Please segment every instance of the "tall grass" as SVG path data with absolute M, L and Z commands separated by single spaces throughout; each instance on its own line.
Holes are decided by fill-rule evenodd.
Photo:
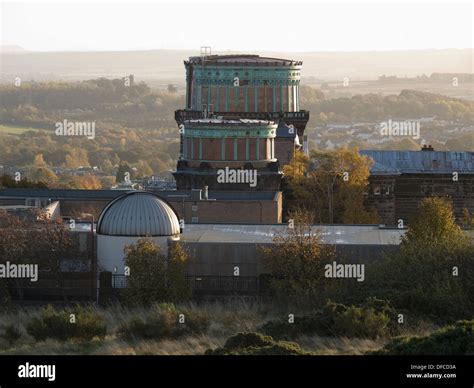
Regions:
M 288 315 L 288 311 L 282 311 L 264 303 L 240 301 L 227 302 L 178 304 L 173 307 L 177 313 L 194 314 L 207 317 L 209 323 L 203 332 L 186 332 L 181 336 L 150 339 L 134 338 L 128 340 L 119 335 L 119 329 L 134 319 L 146 320 L 156 316 L 157 307 L 146 308 L 140 307 L 130 308 L 117 304 L 106 307 L 88 306 L 90 310 L 103 318 L 106 326 L 106 333 L 104 338 L 95 337 L 89 341 L 79 340 L 72 338 L 62 341 L 49 338 L 37 341 L 29 335 L 26 328 L 34 318 L 40 319 L 43 308 L 33 307 L 26 307 L 6 312 L 0 312 L 0 354 L 41 355 L 59 355 L 82 354 L 107 355 L 202 355 L 208 349 L 214 349 L 223 346 L 228 338 L 240 332 L 256 332 L 258 327 L 270 320 L 283 319 Z M 386 342 L 385 338 L 376 340 L 338 337 L 324 337 L 316 335 L 302 336 L 293 340 L 305 351 L 317 354 L 359 354 L 380 349 Z M 2 336 L 10 325 L 21 334 L 20 338 L 10 341 Z M 426 324 L 417 334 L 430 332 L 435 329 Z

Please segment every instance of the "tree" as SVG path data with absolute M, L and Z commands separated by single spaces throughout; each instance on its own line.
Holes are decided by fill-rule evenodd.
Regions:
M 72 148 L 69 153 L 66 157 L 66 167 L 69 168 L 76 169 L 74 168 L 85 167 L 91 166 L 90 165 L 88 157 L 88 153 L 86 149 L 76 148 Z
M 168 287 L 168 300 L 175 302 L 181 302 L 190 299 L 192 291 L 186 279 L 188 260 L 188 253 L 185 249 L 182 244 L 176 242 L 170 250 L 170 258 L 167 269 Z
M 130 178 L 131 178 L 131 167 L 125 162 L 121 162 L 117 171 L 116 176 L 116 182 L 119 183 L 124 182 L 127 176 Z M 125 175 L 128 173 L 129 175 Z
M 9 262 L 17 264 L 38 264 L 43 280 L 49 280 L 53 282 L 55 287 L 62 291 L 63 286 L 61 265 L 65 258 L 85 259 L 84 255 L 75 250 L 70 229 L 59 221 L 52 221 L 42 218 L 38 211 L 32 211 L 25 216 L 25 220 L 21 220 L 16 216 L 0 211 L 0 262 Z M 10 286 L 15 288 L 15 293 L 21 300 L 23 293 L 23 288 L 31 285 L 19 279 L 13 279 Z
M 35 182 L 41 182 L 50 185 L 54 184 L 58 181 L 58 177 L 57 176 L 53 171 L 46 167 L 34 167 L 30 172 L 29 176 L 30 180 L 34 181 Z
M 326 299 L 329 288 L 328 282 L 324 275 L 324 265 L 334 258 L 334 248 L 323 244 L 320 233 L 311 229 L 312 215 L 304 211 L 298 210 L 291 214 L 292 223 L 284 234 L 275 235 L 273 246 L 260 248 L 263 264 L 271 275 L 269 282 L 269 288 L 279 300 L 284 300 L 303 305 L 309 303 L 314 304 L 318 301 L 322 303 Z
M 149 177 L 153 175 L 153 171 L 147 161 L 141 160 L 140 160 L 137 167 L 137 176 L 142 177 Z
M 467 229 L 474 229 L 474 214 L 471 214 L 467 208 L 463 208 L 463 214 L 462 218 L 463 226 Z
M 452 208 L 452 204 L 448 199 L 436 197 L 424 198 L 421 202 L 418 211 L 413 220 L 411 220 L 407 233 L 402 238 L 401 247 L 408 253 L 416 253 L 430 251 L 438 251 L 439 249 L 451 251 L 461 247 L 465 247 L 468 242 L 467 238 L 461 229 L 456 223 Z
M 395 307 L 408 310 L 415 314 L 430 315 L 436 319 L 445 321 L 459 319 L 471 318 L 474 313 L 474 284 L 472 280 L 474 276 L 474 246 L 465 234 L 455 222 L 450 201 L 444 198 L 424 198 L 421 203 L 418 211 L 410 223 L 407 231 L 401 240 L 399 252 L 389 255 L 375 267 L 374 273 L 368 273 L 366 277 L 369 281 L 370 296 L 376 294 L 377 297 L 391 300 Z
M 182 245 L 176 244 L 170 251 L 169 261 L 161 250 L 151 239 L 143 238 L 132 244 L 125 247 L 125 264 L 130 270 L 130 275 L 128 278 L 128 285 L 125 291 L 125 301 L 132 304 L 149 305 L 155 302 L 178 301 L 183 301 L 190 297 L 190 290 L 187 285 L 186 278 L 186 272 L 188 256 Z
M 35 156 L 34 162 L 34 166 L 37 167 L 46 167 L 47 165 L 43 157 L 43 154 L 40 153 Z
M 139 240 L 135 243 L 124 247 L 125 257 L 125 264 L 130 270 L 127 287 L 125 291 L 125 297 L 126 301 L 132 304 L 147 305 L 157 301 L 163 302 L 166 298 L 166 268 L 165 257 L 160 250 L 151 239 L 144 238 Z
M 61 188 L 76 189 L 97 190 L 102 188 L 102 179 L 99 179 L 96 175 L 86 174 L 82 176 L 70 176 L 62 179 L 60 184 L 58 184 L 54 187 Z
M 100 178 L 100 183 L 101 187 L 105 189 L 109 189 L 114 185 L 116 180 L 114 176 L 104 176 Z
M 289 210 L 302 207 L 312 212 L 316 221 L 320 223 L 375 223 L 379 220 L 376 211 L 372 209 L 368 209 L 364 206 L 365 194 L 368 184 L 368 179 L 372 162 L 370 158 L 359 154 L 357 149 L 342 148 L 337 150 L 328 152 L 312 151 L 309 159 L 301 156 L 296 156 L 295 160 L 286 167 L 285 178 L 290 190 L 289 199 L 290 199 Z

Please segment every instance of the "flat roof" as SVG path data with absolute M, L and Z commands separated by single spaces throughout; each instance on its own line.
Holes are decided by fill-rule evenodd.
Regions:
M 204 63 L 206 65 L 241 65 L 248 66 L 263 65 L 290 66 L 301 65 L 303 61 L 297 61 L 290 59 L 267 57 L 263 57 L 253 54 L 232 54 L 230 55 L 215 55 L 195 56 L 189 57 L 189 60 L 184 62 L 187 64 L 195 65 Z
M 274 237 L 278 234 L 283 234 L 289 230 L 287 224 L 268 224 L 264 225 L 256 224 L 196 224 L 186 223 L 182 234 L 180 234 L 180 241 L 186 243 L 224 243 L 265 244 L 272 243 Z M 312 225 L 312 233 L 319 233 L 324 243 L 338 245 L 364 245 L 395 246 L 400 244 L 400 239 L 405 233 L 407 229 L 387 228 L 376 225 L 333 225 Z M 76 222 L 74 232 L 90 232 L 90 222 Z M 467 236 L 474 240 L 474 230 L 464 230 Z
M 184 242 L 217 243 L 271 243 L 276 235 L 281 234 L 285 234 L 288 230 L 288 226 L 284 224 L 260 225 L 218 224 L 186 224 L 180 239 Z M 319 233 L 324 243 L 331 244 L 364 245 L 399 245 L 400 239 L 404 234 L 406 230 L 394 228 L 383 228 L 377 225 L 313 225 L 312 229 L 312 233 Z
M 40 189 L 18 188 L 5 188 L 0 190 L 0 198 L 33 198 L 64 199 L 88 199 L 111 200 L 123 194 L 128 191 L 138 191 L 136 190 L 84 190 L 62 189 Z M 279 191 L 219 191 L 209 190 L 208 195 L 209 199 L 222 200 L 238 200 L 242 201 L 261 200 L 275 200 Z M 166 200 L 177 198 L 192 199 L 193 190 L 146 190 Z
M 240 126 L 244 125 L 248 126 L 252 125 L 265 126 L 274 126 L 277 124 L 273 121 L 256 119 L 241 119 L 237 120 L 221 118 L 202 118 L 200 119 L 195 119 L 185 120 L 184 123 L 195 124 L 202 124 L 209 125 L 207 124 L 215 125 Z

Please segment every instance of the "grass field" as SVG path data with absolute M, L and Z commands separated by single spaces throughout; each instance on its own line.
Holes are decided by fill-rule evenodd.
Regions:
M 11 134 L 18 135 L 28 131 L 37 131 L 40 129 L 29 127 L 24 127 L 12 126 L 1 124 L 0 125 L 0 133 Z
M 203 313 L 209 318 L 210 324 L 206 331 L 202 333 L 175 338 L 165 338 L 157 340 L 145 339 L 138 339 L 131 341 L 126 341 L 117 334 L 117 329 L 126 321 L 133 317 L 139 317 L 144 318 L 150 315 L 150 310 L 143 308 L 127 308 L 117 305 L 107 308 L 95 308 L 97 312 L 104 317 L 107 327 L 107 331 L 104 338 L 95 337 L 89 341 L 73 340 L 61 341 L 49 338 L 43 341 L 36 342 L 26 331 L 27 322 L 39 314 L 39 308 L 25 308 L 8 312 L 0 312 L 0 330 L 9 324 L 13 324 L 19 328 L 22 336 L 14 343 L 9 343 L 0 337 L 0 355 L 67 355 L 82 354 L 105 355 L 202 355 L 208 349 L 214 349 L 223 345 L 229 337 L 241 332 L 255 332 L 260 325 L 268 320 L 277 318 L 286 313 L 278 312 L 264 305 L 234 302 L 230 305 L 217 303 L 197 305 L 193 304 L 186 304 L 181 306 L 191 310 Z M 367 352 L 381 349 L 390 338 L 369 339 L 365 338 L 327 337 L 316 335 L 303 335 L 293 340 L 300 345 L 303 350 L 314 354 L 329 355 L 360 355 Z M 434 329 L 430 325 L 412 328 L 405 334 L 426 334 Z

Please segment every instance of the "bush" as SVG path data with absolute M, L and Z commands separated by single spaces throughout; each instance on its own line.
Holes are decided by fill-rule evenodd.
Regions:
M 143 238 L 132 244 L 125 247 L 124 251 L 126 255 L 124 264 L 130 268 L 130 275 L 128 278 L 128 285 L 124 292 L 124 302 L 130 305 L 139 305 L 148 306 L 160 302 L 183 302 L 190 299 L 192 292 L 186 278 L 186 272 L 188 257 L 187 251 L 179 244 L 174 244 L 170 251 L 169 259 L 164 255 L 160 247 L 155 244 L 151 239 Z
M 160 317 L 149 318 L 145 320 L 138 317 L 132 318 L 129 322 L 125 323 L 119 328 L 118 333 L 120 336 L 127 340 L 140 339 L 158 339 L 163 338 L 169 336 L 170 328 L 163 321 Z
M 7 341 L 10 346 L 21 338 L 22 334 L 20 330 L 17 326 L 13 324 L 5 325 L 4 332 L 1 336 L 5 341 Z
M 76 314 L 76 318 L 75 329 L 73 337 L 86 340 L 89 340 L 97 336 L 101 338 L 105 337 L 107 327 L 104 318 L 100 315 L 96 313 L 93 309 L 89 308 L 80 308 Z
M 386 344 L 383 349 L 373 354 L 394 355 L 474 355 L 474 320 L 468 321 L 459 321 L 454 324 L 438 330 L 427 336 L 421 337 L 399 337 Z
M 292 342 L 276 341 L 271 336 L 265 336 L 259 333 L 247 332 L 243 332 L 231 337 L 227 340 L 225 344 L 222 348 L 218 348 L 214 350 L 209 349 L 204 353 L 207 355 L 307 355 L 311 354 L 302 350 L 298 344 Z
M 326 304 L 323 309 L 316 312 L 310 315 L 295 317 L 294 322 L 290 323 L 286 320 L 269 321 L 260 327 L 259 330 L 276 338 L 281 339 L 288 339 L 295 338 L 302 335 L 342 336 L 353 337 L 374 338 L 383 337 L 397 332 L 398 328 L 395 323 L 395 313 L 386 301 L 382 301 L 374 298 L 369 298 L 362 306 L 352 306 L 348 307 L 344 305 L 335 303 L 329 300 Z
M 132 318 L 129 322 L 124 323 L 118 330 L 118 334 L 127 340 L 140 339 L 159 339 L 194 334 L 199 334 L 205 332 L 209 325 L 209 318 L 204 312 L 198 312 L 188 309 L 177 310 L 173 304 L 161 304 L 155 305 L 152 309 L 152 314 L 144 319 L 137 317 Z M 179 321 L 184 317 L 184 322 Z
M 75 323 L 71 319 L 70 312 L 64 311 L 57 311 L 50 305 L 42 311 L 38 317 L 34 317 L 27 325 L 27 332 L 37 341 L 41 341 L 50 338 L 56 339 L 61 341 L 65 341 L 72 338 L 84 340 L 91 340 L 94 336 L 104 337 L 106 333 L 106 325 L 103 317 L 92 310 L 87 308 L 80 308 L 75 311 Z
M 472 254 L 474 247 L 465 234 L 456 223 L 451 203 L 445 199 L 433 197 L 424 199 L 421 203 L 419 211 L 410 222 L 409 227 L 401 242 L 399 251 L 388 255 L 382 262 L 368 268 L 370 272 L 366 274 L 365 292 L 369 295 L 375 295 L 391 301 L 393 305 L 437 322 L 450 323 L 463 319 L 471 319 L 474 315 L 474 281 L 474 258 Z M 459 273 L 454 274 L 455 267 Z

